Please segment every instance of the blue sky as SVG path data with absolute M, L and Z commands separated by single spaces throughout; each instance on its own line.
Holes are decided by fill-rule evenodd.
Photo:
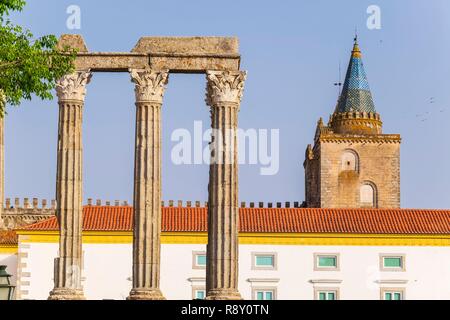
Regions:
M 280 171 L 274 176 L 261 176 L 257 165 L 241 165 L 240 170 L 240 201 L 304 201 L 304 181 L 303 164 L 305 146 L 312 141 L 318 117 L 326 119 L 333 110 L 337 97 L 337 88 L 332 85 L 338 79 L 338 66 L 341 61 L 344 75 L 348 62 L 354 31 L 357 26 L 366 71 L 376 107 L 384 122 L 384 133 L 401 133 L 403 140 L 401 151 L 401 185 L 402 207 L 450 208 L 450 170 L 449 125 L 450 113 L 450 4 L 447 0 L 419 1 L 370 1 L 356 0 L 334 1 L 170 1 L 93 1 L 31 0 L 22 13 L 13 15 L 13 20 L 30 28 L 36 36 L 46 34 L 81 33 L 90 51 L 130 51 L 141 36 L 239 36 L 242 59 L 241 67 L 248 72 L 239 120 L 241 128 L 280 129 Z M 84 153 L 84 196 L 106 200 L 132 200 L 134 132 L 134 101 L 133 86 L 127 73 L 96 73 L 88 86 L 83 125 Z M 5 143 L 6 197 L 54 198 L 56 167 L 57 102 L 35 100 L 23 102 L 20 108 L 9 108 L 6 120 Z M 209 124 L 208 110 L 204 102 L 205 80 L 203 75 L 171 75 L 163 106 L 163 199 L 207 200 L 208 165 L 174 165 L 170 160 L 170 152 L 175 143 L 170 140 L 171 132 L 178 128 L 192 129 L 195 120 L 202 120 L 206 128 Z M 81 8 L 81 30 L 68 30 L 66 8 L 73 3 Z M 381 8 L 381 30 L 368 30 L 366 8 L 373 3 Z

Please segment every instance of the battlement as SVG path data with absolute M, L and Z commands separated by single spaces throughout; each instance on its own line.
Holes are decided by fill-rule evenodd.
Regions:
M 5 204 L 4 211 L 2 215 L 5 229 L 13 229 L 41 221 L 55 216 L 56 212 L 56 200 L 53 199 L 49 201 L 45 199 L 31 198 L 21 198 L 6 198 L 4 204 Z M 285 202 L 240 202 L 240 208 L 298 208 L 303 207 L 306 205 L 297 201 L 291 202 Z M 198 201 L 169 200 L 165 201 L 161 201 L 161 207 L 191 207 L 204 208 L 208 207 L 208 201 Z M 133 206 L 127 201 L 116 200 L 112 201 L 108 200 L 104 201 L 100 199 L 86 198 L 85 206 Z
M 41 213 L 56 212 L 56 200 L 52 199 L 51 201 L 44 199 L 32 198 L 30 202 L 30 198 L 14 198 L 13 202 L 10 197 L 5 199 L 4 214 L 6 215 L 10 214 L 37 213 Z M 298 208 L 304 204 L 297 201 L 291 202 L 288 201 L 284 202 L 248 202 L 248 206 L 246 201 L 240 203 L 240 208 L 256 208 L 254 207 L 263 208 Z M 198 201 L 168 200 L 166 201 L 161 201 L 161 207 L 208 207 L 208 201 Z M 87 198 L 85 205 L 90 206 L 133 206 L 126 200 L 116 200 L 112 201 L 108 200 L 104 201 L 100 199 Z
M 268 203 L 260 202 L 247 202 L 241 202 L 240 205 L 241 208 L 296 208 L 300 208 L 304 204 L 297 201 L 292 202 L 286 201 L 288 202 L 266 202 Z M 177 200 L 176 202 L 173 200 L 168 200 L 167 202 L 163 201 L 161 203 L 161 207 L 208 207 L 208 202 L 206 201 L 202 203 L 201 201 L 187 201 L 183 202 L 183 200 Z
M 382 123 L 380 115 L 377 113 L 371 112 L 355 111 L 351 111 L 353 112 L 335 113 L 331 116 L 328 126 L 332 129 L 334 133 L 341 134 L 352 134 L 375 135 L 382 134 Z
M 53 199 L 49 202 L 45 199 L 40 200 L 40 202 L 38 198 L 32 198 L 31 202 L 30 203 L 30 198 L 24 198 L 22 199 L 18 198 L 14 198 L 14 201 L 11 201 L 11 198 L 6 198 L 4 204 L 4 206 L 5 212 L 9 211 L 13 211 L 19 209 L 46 209 L 55 210 L 56 208 L 56 200 Z
M 293 208 L 299 208 L 304 207 L 304 202 L 295 201 L 293 202 L 285 201 L 287 202 L 267 202 L 266 204 L 263 202 L 249 202 L 247 207 L 247 202 L 241 202 L 240 205 L 241 208 Z

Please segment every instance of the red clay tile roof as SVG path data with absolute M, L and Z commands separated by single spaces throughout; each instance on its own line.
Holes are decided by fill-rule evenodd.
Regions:
M 12 230 L 0 230 L 0 245 L 17 245 L 18 243 L 18 238 L 16 232 Z
M 315 233 L 344 233 L 367 234 L 450 234 L 450 210 L 393 209 L 323 209 L 301 208 L 240 208 L 240 232 L 272 232 Z M 84 206 L 83 229 L 89 231 L 132 231 L 132 206 Z M 162 231 L 169 232 L 193 232 L 198 231 L 205 232 L 207 228 L 207 207 L 162 207 Z M 58 230 L 57 219 L 55 217 L 24 227 L 25 230 Z

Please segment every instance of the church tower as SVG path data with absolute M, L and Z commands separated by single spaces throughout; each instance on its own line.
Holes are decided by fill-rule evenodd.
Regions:
M 326 126 L 321 119 L 318 121 L 313 146 L 307 145 L 304 164 L 306 203 L 306 207 L 337 208 L 400 208 L 400 145 L 401 139 L 399 134 L 383 134 L 381 118 L 375 108 L 362 61 L 362 55 L 355 36 L 354 44 L 343 87 L 334 112 L 331 116 Z

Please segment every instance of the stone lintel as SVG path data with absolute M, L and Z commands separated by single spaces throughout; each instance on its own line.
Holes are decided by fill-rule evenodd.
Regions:
M 143 69 L 149 67 L 149 59 L 147 55 L 136 53 L 93 52 L 94 53 L 79 53 L 75 61 L 75 68 L 78 70 L 90 70 L 94 72 L 128 72 L 129 68 L 136 69 Z
M 164 54 L 158 55 L 135 53 L 113 53 L 98 52 L 94 53 L 78 53 L 75 63 L 76 70 L 90 70 L 94 72 L 128 72 L 129 69 L 140 69 L 151 68 L 157 70 L 162 70 L 167 69 L 172 73 L 204 73 L 208 70 L 239 70 L 240 62 L 240 56 L 232 56 L 226 57 L 206 55 L 202 56 L 168 55 Z
M 78 49 L 78 52 L 74 67 L 78 70 L 90 70 L 96 72 L 128 72 L 129 69 L 138 69 L 151 68 L 159 70 L 167 69 L 172 73 L 204 73 L 208 70 L 239 70 L 240 64 L 240 55 L 238 51 L 238 39 L 233 37 L 145 37 L 141 38 L 131 52 L 88 52 L 87 48 L 81 35 L 62 35 L 58 44 L 59 47 L 69 46 Z

